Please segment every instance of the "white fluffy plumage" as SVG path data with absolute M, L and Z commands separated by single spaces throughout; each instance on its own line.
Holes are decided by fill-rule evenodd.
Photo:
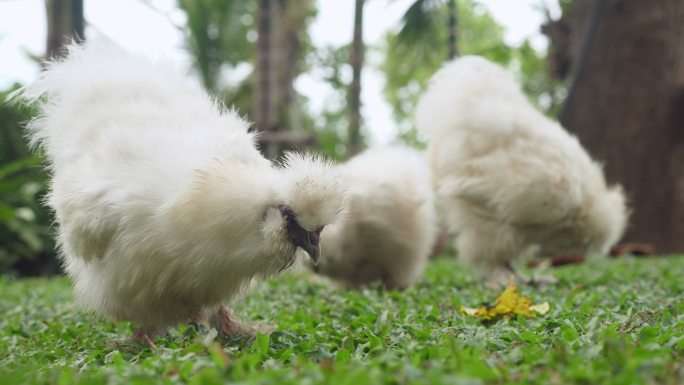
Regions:
M 44 151 L 52 176 L 48 205 L 56 212 L 59 243 L 66 272 L 74 279 L 77 299 L 87 308 L 112 318 L 134 321 L 146 338 L 178 322 L 194 319 L 225 318 L 218 330 L 228 333 L 239 329 L 220 306 L 234 300 L 254 276 L 269 276 L 290 265 L 298 249 L 289 230 L 296 228 L 310 235 L 336 220 L 344 205 L 344 190 L 330 164 L 316 157 L 289 153 L 282 165 L 274 165 L 259 153 L 246 123 L 233 111 L 224 110 L 193 81 L 175 69 L 169 62 L 130 53 L 103 41 L 71 47 L 66 60 L 50 64 L 39 80 L 19 93 L 18 97 L 41 102 L 41 115 L 28 126 L 30 141 Z
M 584 255 L 590 257 L 606 254 L 610 246 L 620 239 L 626 226 L 628 213 L 623 192 L 619 186 L 607 186 L 601 166 L 591 159 L 574 136 L 533 108 L 510 73 L 499 66 L 480 57 L 469 56 L 458 59 L 446 65 L 433 76 L 429 88 L 419 101 L 416 113 L 416 125 L 429 139 L 428 154 L 437 198 L 445 208 L 450 224 L 458 234 L 457 247 L 460 257 L 483 268 L 482 273 L 491 273 L 492 268 L 501 269 L 520 256 L 540 252 L 546 255 Z
M 436 237 L 437 225 L 432 191 L 429 184 L 429 173 L 423 154 L 411 149 L 400 147 L 366 150 L 338 167 L 348 188 L 348 208 L 345 220 L 333 226 L 326 227 L 321 236 L 322 250 L 319 272 L 353 287 L 379 281 L 387 287 L 397 289 L 407 288 L 420 276 L 427 262 Z

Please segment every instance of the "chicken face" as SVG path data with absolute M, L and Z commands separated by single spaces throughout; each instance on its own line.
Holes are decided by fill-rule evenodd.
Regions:
M 303 249 L 315 263 L 317 263 L 320 255 L 320 235 L 323 229 L 323 225 L 313 231 L 309 231 L 303 228 L 299 223 L 296 215 L 289 207 L 280 205 L 279 208 L 285 222 L 285 226 L 288 238 L 294 246 Z

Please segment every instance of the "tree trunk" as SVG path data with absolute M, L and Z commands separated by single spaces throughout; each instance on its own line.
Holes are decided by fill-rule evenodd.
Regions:
M 353 77 L 350 85 L 349 102 L 349 134 L 347 150 L 348 157 L 359 152 L 362 144 L 360 131 L 362 120 L 360 108 L 361 108 L 360 98 L 361 90 L 361 75 L 364 59 L 363 22 L 363 12 L 364 0 L 356 0 L 355 7 L 354 27 L 350 58 L 350 62 L 353 70 Z
M 449 59 L 452 60 L 458 55 L 457 44 L 457 30 L 458 26 L 457 21 L 458 12 L 457 7 L 457 0 L 447 0 L 449 16 L 448 21 L 448 29 L 449 33 L 448 40 L 448 45 Z
M 661 0 L 656 3 L 648 0 L 603 0 L 601 15 L 596 26 L 593 40 L 586 44 L 586 56 L 580 51 L 574 59 L 576 71 L 578 62 L 583 62 L 570 92 L 562 121 L 566 128 L 575 133 L 593 156 L 604 162 L 608 180 L 624 185 L 632 208 L 631 224 L 625 237 L 629 241 L 651 243 L 659 253 L 684 251 L 684 140 L 684 46 L 680 43 L 684 32 L 684 0 Z M 573 41 L 583 41 L 586 33 L 592 29 L 583 18 L 570 19 Z M 593 6 L 589 0 L 575 0 L 572 5 L 579 14 L 584 13 Z
M 262 152 L 271 159 L 275 159 L 284 148 L 300 147 L 297 143 L 309 143 L 311 138 L 302 141 L 299 134 L 282 134 L 281 131 L 289 131 L 297 128 L 301 125 L 300 112 L 294 82 L 299 72 L 300 51 L 302 47 L 300 34 L 309 14 L 311 4 L 311 0 L 260 0 L 257 18 L 257 27 L 258 33 L 255 76 L 256 78 L 254 96 L 254 117 L 257 129 L 263 132 L 261 143 Z
M 300 55 L 302 47 L 302 39 L 301 35 L 303 28 L 306 24 L 306 19 L 309 14 L 311 7 L 311 0 L 280 0 L 282 5 L 282 26 L 279 34 L 282 50 L 279 79 L 281 94 L 281 110 L 279 115 L 282 127 L 283 126 L 290 130 L 296 130 L 300 128 L 302 124 L 300 115 L 301 109 L 297 99 L 297 93 L 294 87 L 294 83 L 300 70 Z
M 48 31 L 47 35 L 46 54 L 46 59 L 52 59 L 62 54 L 62 49 L 65 45 L 74 40 L 84 39 L 84 33 L 83 0 L 46 0 L 47 26 Z
M 257 131 L 273 132 L 277 130 L 276 124 L 277 108 L 275 99 L 277 92 L 277 83 L 274 42 L 275 29 L 274 25 L 274 14 L 277 10 L 276 0 L 260 0 L 257 12 L 257 31 L 258 35 L 256 55 L 254 101 L 254 118 Z M 262 150 L 266 156 L 272 158 L 276 155 L 277 151 L 273 143 L 261 143 Z

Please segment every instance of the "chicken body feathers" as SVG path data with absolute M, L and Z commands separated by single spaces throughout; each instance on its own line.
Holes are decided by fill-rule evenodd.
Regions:
M 575 137 L 532 107 L 509 72 L 481 57 L 464 57 L 448 64 L 434 75 L 429 88 L 419 102 L 416 113 L 417 126 L 430 138 L 428 150 L 433 177 L 433 185 L 455 231 L 459 232 L 459 254 L 476 263 L 490 264 L 513 259 L 536 248 L 551 253 L 605 254 L 609 246 L 620 238 L 626 224 L 627 213 L 624 197 L 619 187 L 610 188 L 606 185 L 601 166 L 592 160 Z
M 436 217 L 433 196 L 429 183 L 429 172 L 422 154 L 410 149 L 401 147 L 367 150 L 339 166 L 342 176 L 347 183 L 349 208 L 344 223 L 326 228 L 322 234 L 322 256 L 319 265 L 320 272 L 351 286 L 358 286 L 378 281 L 391 288 L 407 288 L 420 276 L 428 260 L 436 235 Z
M 21 97 L 41 101 L 41 115 L 28 126 L 31 142 L 44 151 L 53 177 L 47 203 L 54 209 L 59 226 L 58 237 L 66 272 L 74 278 L 77 298 L 89 309 L 120 319 L 126 319 L 149 327 L 164 327 L 183 320 L 202 307 L 219 305 L 235 298 L 252 276 L 274 274 L 294 257 L 295 249 L 284 233 L 283 220 L 276 212 L 278 203 L 297 206 L 310 227 L 328 224 L 342 208 L 342 190 L 328 164 L 310 156 L 290 155 L 289 163 L 276 168 L 256 150 L 253 136 L 247 132 L 248 125 L 233 111 L 223 109 L 194 82 L 177 72 L 168 62 L 127 52 L 110 43 L 98 42 L 71 48 L 67 60 L 51 64 L 36 83 L 22 91 Z M 328 177 L 312 180 L 311 171 Z M 312 209 L 311 201 L 326 200 Z

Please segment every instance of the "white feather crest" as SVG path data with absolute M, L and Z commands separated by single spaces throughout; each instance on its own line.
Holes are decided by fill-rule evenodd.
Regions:
M 346 204 L 346 193 L 343 181 L 331 162 L 315 154 L 306 154 L 295 152 L 288 152 L 284 156 L 280 165 L 281 175 L 283 176 L 282 199 L 296 213 L 300 225 L 307 230 L 314 230 L 322 226 L 339 221 L 344 215 Z

